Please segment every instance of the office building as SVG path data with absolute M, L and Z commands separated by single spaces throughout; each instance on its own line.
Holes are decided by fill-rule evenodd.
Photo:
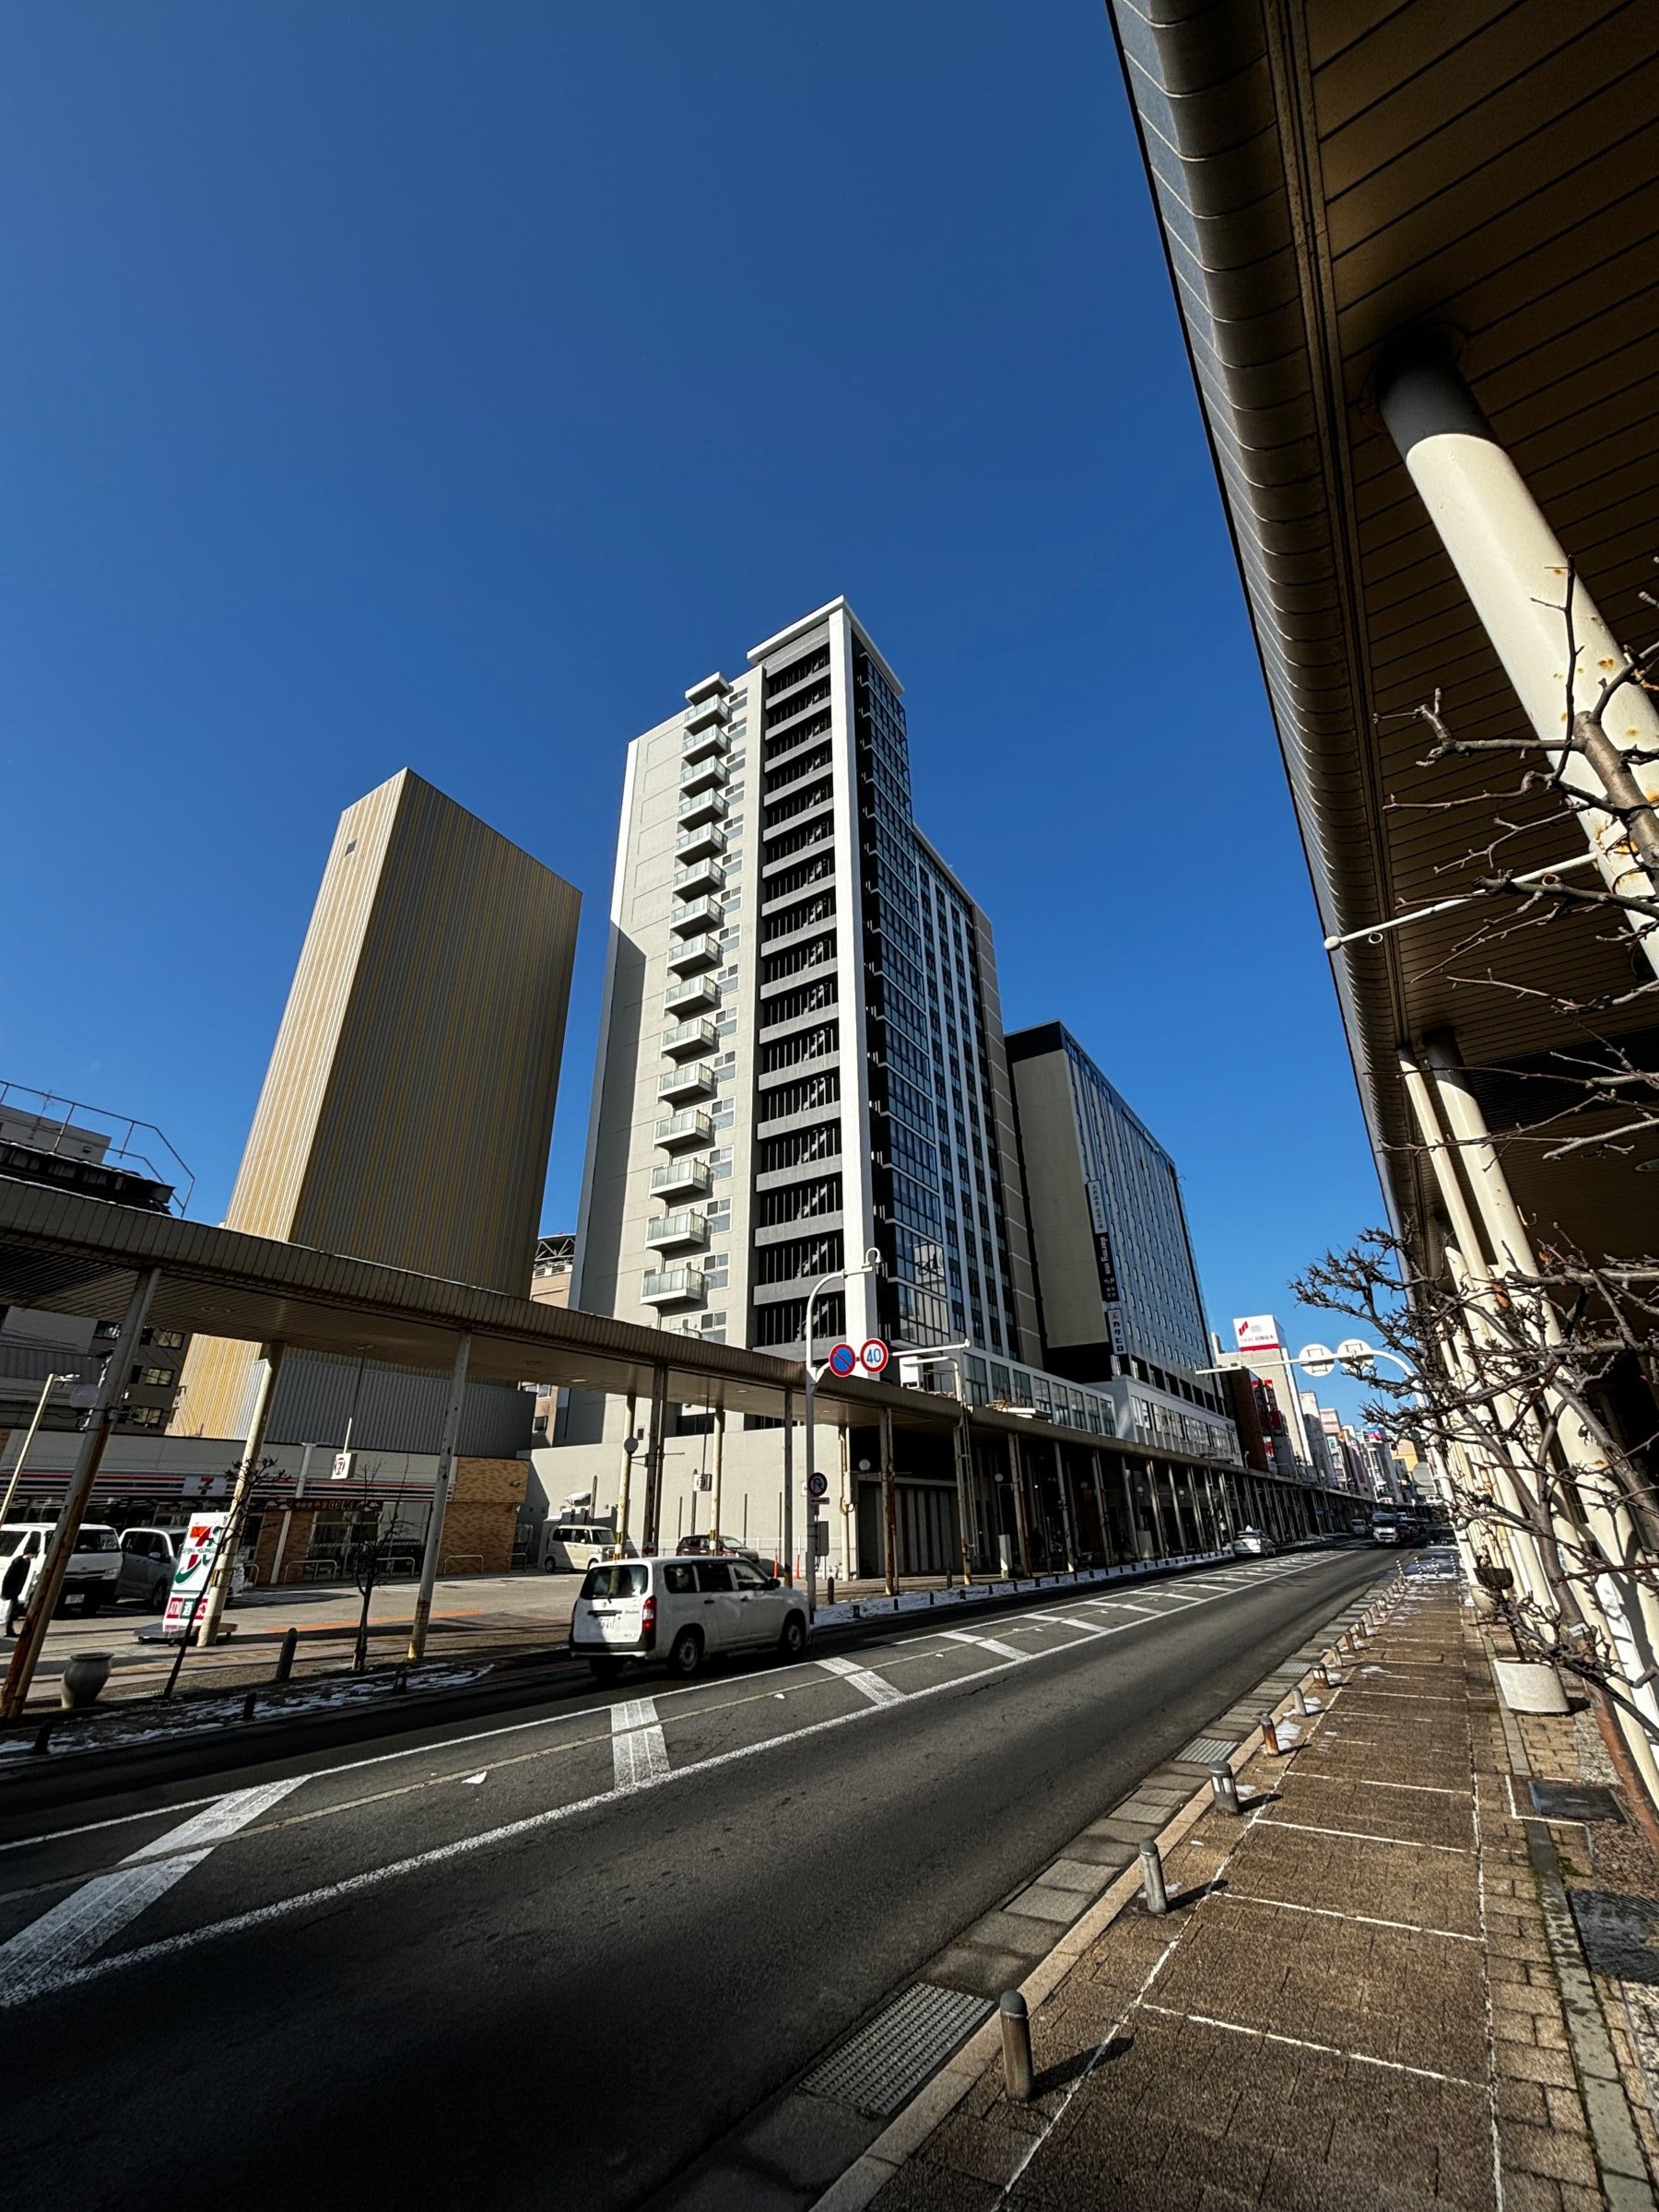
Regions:
M 1009 1034 L 1007 1041 L 1038 1281 L 1046 1365 L 1057 1374 L 1106 1386 L 1119 1412 L 1119 1433 L 1203 1447 L 1204 1434 L 1230 1419 L 1221 1394 L 1200 1371 L 1211 1365 L 1203 1301 L 1174 1161 L 1075 1038 L 1057 1021 Z
M 634 740 L 628 756 L 595 1087 L 571 1297 L 576 1307 L 806 1358 L 808 1300 L 818 1282 L 809 1355 L 820 1359 L 835 1339 L 883 1338 L 905 1379 L 1045 1414 L 1096 1435 L 1119 1435 L 1112 1374 L 1067 1376 L 1046 1363 L 990 922 L 913 820 L 905 710 L 900 682 L 843 598 L 756 645 L 741 676 L 710 676 L 687 691 L 685 709 Z M 757 1419 L 728 1439 L 719 1409 L 681 1407 L 665 1454 L 663 1540 L 717 1524 L 765 1546 L 778 1541 L 782 1459 L 774 1424 Z M 599 1511 L 614 1507 L 640 1410 L 572 1393 L 560 1432 L 563 1448 L 594 1456 L 541 1477 L 549 1496 L 592 1488 Z M 817 1465 L 839 1476 L 839 1535 L 829 1557 L 845 1571 L 869 1571 L 876 1470 L 857 1441 L 827 1429 L 813 1441 Z M 915 1565 L 944 1566 L 949 1559 L 950 1466 L 905 1470 L 914 1505 L 907 1541 Z M 1237 1442 L 1217 1403 L 1189 1441 L 1176 1415 L 1168 1444 L 1234 1458 Z M 1203 1363 L 1203 1319 L 1182 1350 Z
M 557 1089 L 579 903 L 573 888 L 406 769 L 347 808 L 340 818 L 229 1207 L 225 1226 L 520 1295 L 531 1273 Z M 344 1433 L 391 1451 L 432 1448 L 445 1394 L 441 1380 L 298 1353 L 285 1360 L 271 1412 L 271 1440 L 306 1441 Z M 175 1432 L 235 1438 L 245 1434 L 257 1347 L 198 1338 L 187 1359 Z M 530 1401 L 504 1385 L 469 1390 L 461 1448 L 481 1455 L 511 1454 L 528 1442 Z

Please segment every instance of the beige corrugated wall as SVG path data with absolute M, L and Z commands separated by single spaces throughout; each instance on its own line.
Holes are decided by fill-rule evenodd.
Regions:
M 556 1097 L 580 902 L 575 888 L 406 769 L 341 815 L 228 1211 L 227 1227 L 522 1295 L 529 1287 Z M 241 1436 L 257 1347 L 200 1338 L 187 1355 L 174 1432 Z

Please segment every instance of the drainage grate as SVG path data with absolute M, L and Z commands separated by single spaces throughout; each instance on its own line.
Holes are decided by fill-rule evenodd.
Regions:
M 895 2113 L 994 2008 L 986 1999 L 924 1983 L 912 1986 L 807 2075 L 800 2086 L 808 2093 L 843 2102 L 872 2117 L 884 2118 Z
M 1237 1749 L 1239 1739 L 1206 1734 L 1195 1739 L 1176 1756 L 1177 1762 L 1209 1766 L 1229 1759 Z
M 1604 1786 L 1576 1784 L 1565 1782 L 1533 1779 L 1528 1785 L 1535 1812 L 1551 1822 L 1623 1821 L 1623 1814 L 1611 1791 Z

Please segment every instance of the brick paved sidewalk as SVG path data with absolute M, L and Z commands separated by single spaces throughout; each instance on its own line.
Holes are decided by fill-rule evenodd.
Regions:
M 992 2066 L 874 2197 L 849 2174 L 847 2202 L 872 2202 L 883 2212 L 981 2212 L 1001 2205 L 1069 2212 L 1374 2212 L 1374 2208 L 1548 2212 L 1652 2206 L 1653 2199 L 1594 2002 L 1563 1958 L 1577 2018 L 1571 2039 L 1525 1830 L 1510 1795 L 1509 1765 L 1485 1655 L 1451 1585 L 1409 1594 L 1288 1757 L 1250 1759 L 1241 1776 L 1243 1819 L 1209 1808 L 1167 1861 L 1177 1909 L 1160 1920 L 1135 1903 L 1111 1924 L 1032 2016 L 1039 2099 L 1013 2107 Z

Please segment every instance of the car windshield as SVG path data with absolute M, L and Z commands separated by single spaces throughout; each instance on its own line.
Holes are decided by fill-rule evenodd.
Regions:
M 108 1527 L 83 1527 L 76 1537 L 76 1548 L 82 1552 L 113 1552 L 119 1549 L 119 1541 L 114 1529 Z
M 589 1569 L 581 1594 L 583 1600 L 625 1598 L 642 1595 L 646 1588 L 647 1571 L 644 1565 L 617 1562 L 595 1564 Z

